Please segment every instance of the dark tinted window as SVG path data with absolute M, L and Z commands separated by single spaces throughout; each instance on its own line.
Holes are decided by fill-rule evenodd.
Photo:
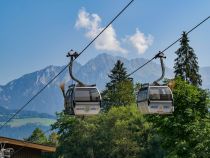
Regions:
M 81 89 L 83 88 L 76 88 L 75 91 L 75 100 L 78 101 L 90 101 L 90 96 L 89 89 L 85 88 Z
M 147 98 L 148 93 L 148 89 L 146 88 L 147 89 L 143 89 L 138 92 L 137 101 L 142 101 L 147 100 L 148 96 Z
M 73 88 L 70 88 L 66 93 L 66 98 L 68 102 L 71 102 L 72 98 Z
M 149 93 L 150 95 L 150 100 L 172 100 L 172 95 L 170 90 L 169 87 L 150 87 Z
M 100 95 L 97 89 L 95 88 L 76 88 L 75 91 L 75 100 L 78 101 L 100 101 Z
M 97 89 L 95 88 L 96 89 L 92 89 L 90 90 L 91 100 L 94 101 L 100 101 L 100 95 Z

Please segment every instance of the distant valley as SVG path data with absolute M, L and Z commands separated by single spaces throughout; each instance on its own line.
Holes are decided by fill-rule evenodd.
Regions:
M 26 138 L 31 134 L 34 129 L 38 127 L 45 131 L 45 130 L 50 129 L 50 125 L 54 123 L 56 119 L 56 117 L 55 116 L 44 113 L 39 113 L 31 111 L 25 111 L 25 110 L 16 115 L 16 117 L 12 120 L 5 126 L 1 129 L 0 134 L 0 136 L 4 136 L 6 137 L 22 139 L 22 138 Z M 4 122 L 8 120 L 16 111 L 17 110 L 9 110 L 2 107 L 0 107 L 0 125 L 4 124 Z

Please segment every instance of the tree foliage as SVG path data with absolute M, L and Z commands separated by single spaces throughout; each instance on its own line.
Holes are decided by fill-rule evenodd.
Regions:
M 127 73 L 123 63 L 119 60 L 118 60 L 108 76 L 109 76 L 110 80 L 111 81 L 106 84 L 106 88 L 104 92 L 103 93 L 103 98 L 106 104 L 106 107 L 110 108 L 112 106 L 130 105 L 135 102 L 134 88 L 133 86 L 132 79 L 127 77 Z
M 57 153 L 60 157 L 67 158 L 104 158 L 130 158 L 147 157 L 154 147 L 151 143 L 156 143 L 151 135 L 151 129 L 149 124 L 145 120 L 139 112 L 135 106 L 128 106 L 126 107 L 113 107 L 106 113 L 101 114 L 97 116 L 85 118 L 79 118 L 75 117 L 67 116 L 62 113 L 58 115 L 58 121 L 54 124 L 54 128 L 57 128 L 60 136 L 59 139 L 59 145 L 57 149 Z
M 170 158 L 179 157 L 208 157 L 210 154 L 210 136 L 208 105 L 208 96 L 207 92 L 187 83 L 187 82 L 180 80 L 182 79 L 176 79 L 176 85 L 173 91 L 174 97 L 174 102 L 175 110 L 173 115 L 168 116 L 151 116 L 147 118 L 154 124 L 154 128 L 156 128 L 161 139 L 162 144 L 166 152 L 167 157 L 172 157 Z
M 58 142 L 58 134 L 55 132 L 53 132 L 47 137 L 43 131 L 41 131 L 43 130 L 39 128 L 35 128 L 35 129 L 29 137 L 25 139 L 27 141 L 39 144 L 54 146 L 56 146 Z
M 27 139 L 24 139 L 30 142 L 41 144 L 47 144 L 47 138 L 44 133 L 40 128 L 36 128 L 32 133 Z
M 186 32 L 183 32 L 182 37 L 180 41 L 180 48 L 175 52 L 177 55 L 177 59 L 176 57 L 174 67 L 175 71 L 174 72 L 176 77 L 178 76 L 182 78 L 184 80 L 196 86 L 198 86 L 202 84 L 201 76 L 199 73 L 199 68 L 197 58 L 195 53 L 194 52 L 193 48 L 189 46 L 189 40 Z
M 57 157 L 62 158 L 152 158 L 160 158 L 164 157 L 171 158 L 208 158 L 210 154 L 210 115 L 208 110 L 209 106 L 209 92 L 200 88 L 201 82 L 200 76 L 198 73 L 197 58 L 188 43 L 189 41 L 185 32 L 183 36 L 181 43 L 181 48 L 176 51 L 178 57 L 175 61 L 177 62 L 175 67 L 176 79 L 165 81 L 170 83 L 173 90 L 175 111 L 172 115 L 158 115 L 142 116 L 134 104 L 135 100 L 134 92 L 138 91 L 140 85 L 136 84 L 134 89 L 132 80 L 127 78 L 127 74 L 126 69 L 121 61 L 117 61 L 109 76 L 110 82 L 106 84 L 106 88 L 103 94 L 103 99 L 112 103 L 108 110 L 96 116 L 86 117 L 69 116 L 62 113 L 58 114 L 57 122 L 53 125 L 53 129 L 58 129 L 58 136 Z
M 48 145 L 55 146 L 58 144 L 58 140 L 59 136 L 57 133 L 58 132 L 52 132 L 48 137 Z

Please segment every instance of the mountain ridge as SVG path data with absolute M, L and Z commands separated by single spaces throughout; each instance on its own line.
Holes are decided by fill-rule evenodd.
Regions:
M 56 66 L 50 65 L 38 71 L 26 74 L 19 78 L 11 81 L 7 84 L 3 86 L 0 85 L 0 106 L 1 106 L 7 109 L 17 109 L 19 108 L 42 88 L 57 74 L 65 67 L 63 66 Z M 88 61 L 86 64 L 82 65 L 76 62 L 74 64 L 73 71 L 76 77 L 82 81 L 88 84 L 96 84 L 100 90 L 104 89 L 105 85 L 109 80 L 108 75 L 116 62 L 119 58 L 124 63 L 128 73 L 132 72 L 134 70 L 139 66 L 143 64 L 149 60 L 142 58 L 137 58 L 129 60 L 123 57 L 114 56 L 107 54 L 103 53 Z M 59 87 L 60 84 L 65 82 L 67 84 L 73 83 L 70 79 L 69 75 L 68 70 L 66 70 L 48 86 L 46 88 L 39 96 L 35 98 L 25 110 L 29 110 L 43 113 L 54 114 L 57 112 L 62 111 L 63 107 L 63 97 Z M 138 82 L 145 83 L 152 82 L 161 76 L 161 69 L 160 65 L 154 62 L 151 62 L 142 69 L 131 76 L 134 78 L 134 82 Z M 210 67 L 206 67 L 208 68 L 201 69 L 202 74 L 205 88 L 209 88 L 210 78 L 208 74 L 210 73 Z M 173 70 L 166 67 L 166 78 L 173 78 Z

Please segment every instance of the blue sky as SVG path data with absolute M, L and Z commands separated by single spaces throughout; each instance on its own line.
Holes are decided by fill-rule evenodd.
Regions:
M 64 65 L 69 61 L 65 56 L 68 50 L 73 49 L 77 51 L 81 51 L 96 33 L 106 25 L 129 1 L 115 0 L 89 0 L 87 1 L 81 0 L 0 0 L 0 84 L 3 85 L 12 80 L 30 72 L 41 69 L 49 65 Z M 83 64 L 99 54 L 104 52 L 115 55 L 123 56 L 129 59 L 139 57 L 150 58 L 160 50 L 162 50 L 181 35 L 182 31 L 188 30 L 195 25 L 210 15 L 210 0 L 204 0 L 200 1 L 194 0 L 176 0 L 172 1 L 166 0 L 135 0 L 133 4 L 116 20 L 106 34 L 89 48 L 77 61 Z M 190 44 L 194 49 L 199 59 L 199 66 L 210 66 L 210 18 L 206 23 L 189 35 L 190 40 Z M 166 52 L 167 59 L 165 64 L 169 67 L 173 67 L 173 61 L 175 57 L 174 52 L 179 46 L 178 44 Z M 107 46 L 111 46 L 109 50 Z

